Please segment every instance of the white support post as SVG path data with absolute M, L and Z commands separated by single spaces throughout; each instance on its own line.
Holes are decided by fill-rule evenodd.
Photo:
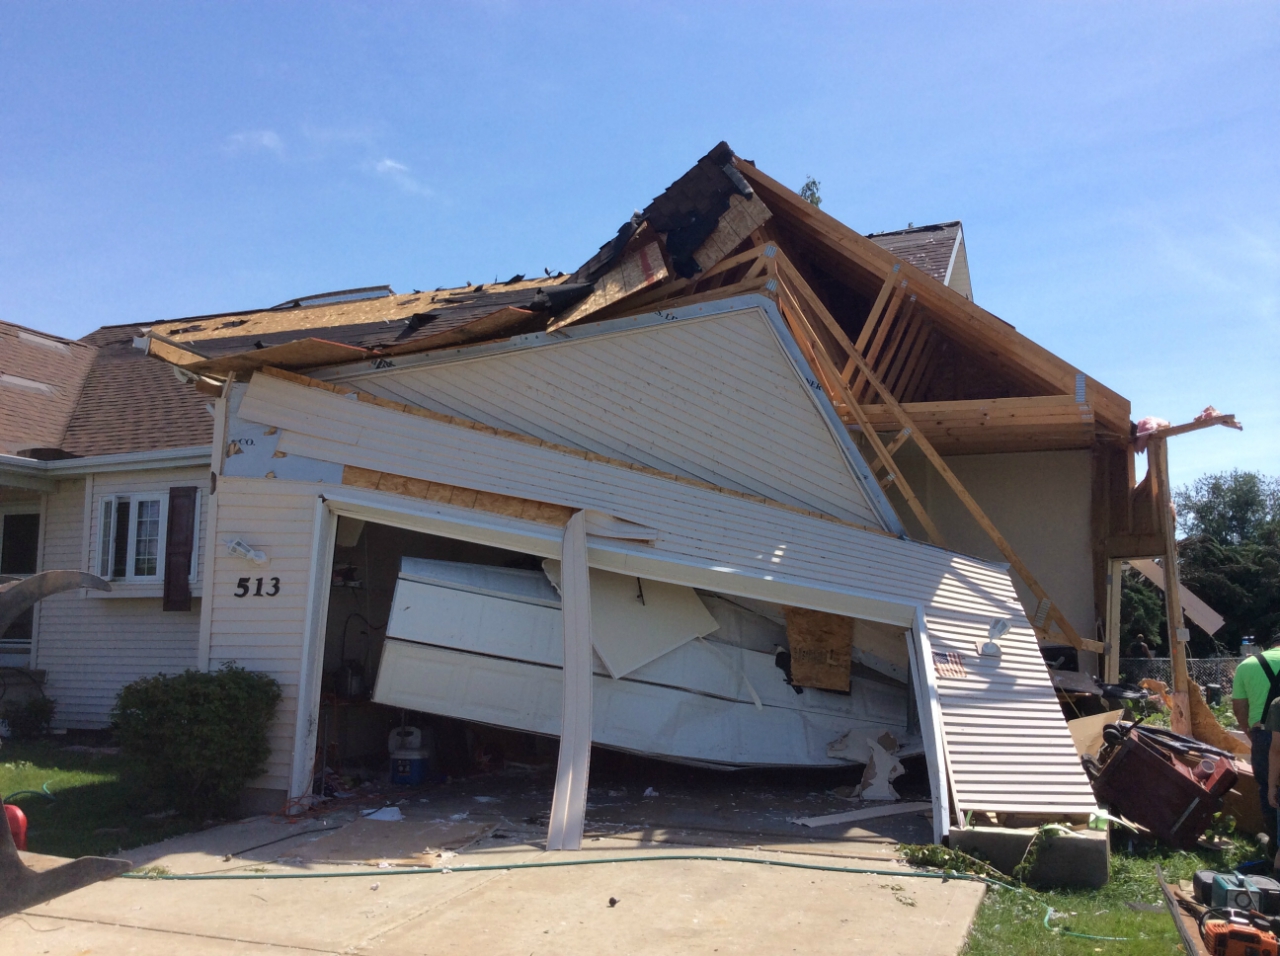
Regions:
M 581 848 L 585 817 L 591 741 L 593 664 L 592 657 L 590 591 L 587 559 L 586 512 L 578 511 L 567 522 L 562 545 L 561 591 L 564 651 L 562 720 L 558 765 L 547 839 L 547 850 L 576 850 Z

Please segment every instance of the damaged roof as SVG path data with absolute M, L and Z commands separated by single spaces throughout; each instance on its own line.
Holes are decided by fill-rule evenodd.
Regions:
M 592 287 L 561 275 L 531 279 L 515 276 L 505 282 L 397 295 L 388 287 L 327 294 L 289 301 L 269 309 L 182 319 L 155 325 L 149 332 L 155 340 L 189 356 L 180 365 L 197 373 L 224 373 L 266 365 L 311 366 L 355 360 L 370 354 L 390 355 L 435 348 L 481 338 L 532 330 L 541 317 L 566 307 L 589 293 Z

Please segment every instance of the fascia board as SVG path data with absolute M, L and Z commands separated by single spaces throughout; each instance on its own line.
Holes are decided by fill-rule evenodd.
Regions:
M 847 587 L 819 586 L 785 574 L 761 576 L 754 572 L 720 565 L 693 563 L 647 552 L 646 545 L 588 535 L 588 559 L 591 567 L 663 582 L 828 612 L 910 628 L 916 618 L 916 605 Z M 482 512 L 345 488 L 318 494 L 335 514 L 554 559 L 560 558 L 562 532 L 559 528 Z
M 950 255 L 946 271 L 943 280 L 943 284 L 949 287 L 959 250 L 963 242 L 963 228 L 961 226 L 957 228 L 957 234 Z

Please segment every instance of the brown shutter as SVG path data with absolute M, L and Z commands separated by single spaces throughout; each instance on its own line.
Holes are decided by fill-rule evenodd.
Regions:
M 165 554 L 165 565 L 163 611 L 190 611 L 192 598 L 189 579 L 196 526 L 196 515 L 197 487 L 171 487 L 169 491 L 169 502 Z

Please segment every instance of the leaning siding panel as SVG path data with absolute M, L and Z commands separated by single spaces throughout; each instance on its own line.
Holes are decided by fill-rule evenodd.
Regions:
M 868 525 L 880 524 L 832 436 L 760 310 L 754 309 L 708 319 L 686 320 L 639 331 L 624 331 L 535 349 L 371 376 L 352 383 L 374 394 L 738 490 Z

